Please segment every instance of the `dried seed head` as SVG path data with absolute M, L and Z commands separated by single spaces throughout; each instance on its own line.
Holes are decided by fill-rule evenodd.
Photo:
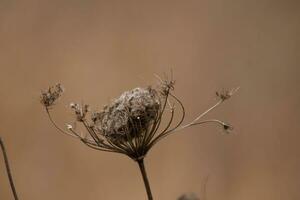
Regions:
M 40 101 L 44 106 L 48 108 L 51 107 L 62 94 L 64 91 L 63 86 L 62 88 L 61 84 L 57 84 L 54 86 L 52 86 L 47 89 L 49 90 L 43 91 L 41 92 Z
M 217 91 L 216 94 L 217 98 L 218 98 L 223 101 L 224 101 L 230 98 L 235 92 L 239 90 L 239 87 L 231 90 L 224 90 L 224 89 L 220 91 Z
M 105 106 L 101 112 L 97 112 L 92 115 L 92 120 L 96 128 L 106 137 L 110 139 L 117 140 L 128 140 L 128 139 L 141 136 L 143 133 L 156 117 L 159 111 L 160 107 L 160 97 L 158 94 L 158 92 L 150 87 L 146 88 L 136 88 L 132 90 L 124 92 L 120 97 L 112 102 L 111 105 Z

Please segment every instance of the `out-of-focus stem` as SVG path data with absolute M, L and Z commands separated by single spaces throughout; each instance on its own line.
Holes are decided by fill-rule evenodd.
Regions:
M 4 159 L 7 173 L 9 180 L 10 186 L 12 190 L 14 197 L 15 200 L 18 200 L 17 192 L 16 191 L 13 180 L 11 172 L 9 165 L 8 157 L 6 151 L 4 144 L 1 137 L 0 138 L 0 144 Z
M 148 200 L 153 200 L 153 196 L 152 195 L 150 186 L 149 181 L 147 176 L 145 167 L 144 163 L 144 159 L 143 158 L 139 160 L 137 160 L 143 179 L 147 194 L 148 198 Z

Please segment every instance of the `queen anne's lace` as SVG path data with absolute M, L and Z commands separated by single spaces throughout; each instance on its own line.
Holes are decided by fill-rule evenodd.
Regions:
M 51 116 L 49 109 L 61 95 L 63 91 L 60 83 L 41 93 L 41 103 L 44 105 L 50 120 L 57 129 L 63 133 L 79 139 L 86 145 L 91 148 L 102 151 L 118 153 L 126 155 L 137 162 L 141 171 L 149 200 L 153 199 L 144 164 L 144 159 L 150 149 L 162 139 L 175 132 L 192 126 L 210 123 L 215 123 L 221 126 L 227 132 L 233 129 L 229 124 L 217 119 L 212 119 L 202 120 L 207 114 L 223 102 L 231 97 L 238 89 L 227 91 L 216 92 L 218 102 L 214 105 L 199 115 L 189 123 L 183 125 L 185 117 L 185 109 L 183 104 L 178 97 L 173 94 L 174 84 L 174 80 L 163 80 L 158 76 L 161 83 L 159 89 L 147 88 L 136 88 L 132 90 L 124 92 L 120 97 L 116 99 L 109 105 L 104 107 L 102 111 L 90 113 L 89 106 L 85 104 L 71 103 L 71 107 L 75 115 L 76 122 L 80 122 L 85 129 L 85 133 L 77 130 L 75 125 L 67 124 L 67 132 L 57 125 Z M 197 196 L 189 195 L 184 195 L 178 200 L 198 200 Z M 164 117 L 167 123 L 160 123 Z M 167 114 L 164 112 L 171 111 Z
M 71 103 L 71 107 L 75 115 L 75 120 L 83 125 L 85 131 L 76 130 L 76 124 L 72 125 L 67 124 L 67 131 L 60 128 L 55 122 L 51 116 L 49 109 L 54 105 L 63 92 L 63 87 L 59 84 L 49 88 L 41 93 L 41 102 L 45 107 L 50 120 L 58 130 L 65 134 L 78 138 L 85 144 L 90 147 L 99 150 L 124 154 L 137 161 L 143 159 L 152 147 L 164 138 L 175 132 L 192 126 L 210 123 L 214 123 L 220 125 L 224 131 L 228 132 L 232 130 L 232 126 L 218 119 L 212 119 L 202 120 L 207 114 L 223 102 L 231 97 L 238 89 L 221 91 L 216 93 L 218 101 L 211 107 L 199 115 L 192 121 L 183 125 L 185 117 L 185 109 L 183 104 L 178 97 L 173 94 L 175 80 L 163 80 L 159 78 L 161 84 L 155 89 L 151 87 L 143 88 L 139 87 L 125 92 L 100 111 L 91 113 L 87 104 Z M 161 123 L 164 118 L 165 122 Z

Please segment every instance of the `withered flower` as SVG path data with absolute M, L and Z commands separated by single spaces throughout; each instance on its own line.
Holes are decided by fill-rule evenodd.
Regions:
M 48 108 L 53 105 L 62 94 L 64 91 L 63 86 L 62 88 L 61 84 L 57 84 L 54 86 L 49 87 L 47 90 L 41 92 L 40 102 L 46 107 Z
M 160 97 L 156 91 L 150 87 L 146 88 L 136 88 L 130 91 L 125 92 L 117 99 L 111 103 L 111 105 L 105 107 L 102 111 L 93 113 L 92 121 L 93 121 L 92 127 L 97 134 L 97 135 L 101 134 L 105 137 L 109 139 L 114 143 L 126 143 L 135 139 L 141 140 L 146 133 L 145 133 L 155 120 L 159 113 L 160 103 Z
M 228 99 L 241 88 L 240 87 L 230 90 L 226 90 L 224 89 L 220 91 L 217 91 L 216 94 L 217 98 L 218 98 L 223 101 L 227 100 Z
M 67 125 L 67 130 L 62 129 L 55 123 L 50 114 L 49 108 L 60 96 L 63 91 L 60 84 L 49 88 L 46 92 L 42 92 L 41 102 L 45 107 L 49 117 L 54 126 L 64 133 L 79 139 L 86 145 L 97 150 L 123 154 L 129 157 L 138 163 L 142 174 L 149 200 L 153 199 L 144 164 L 144 158 L 152 147 L 161 140 L 167 136 L 185 128 L 197 125 L 209 123 L 215 123 L 221 126 L 225 130 L 231 129 L 230 125 L 220 120 L 214 119 L 200 121 L 208 113 L 230 97 L 235 91 L 224 93 L 216 93 L 220 100 L 214 105 L 190 122 L 183 125 L 185 117 L 185 109 L 183 103 L 173 93 L 175 83 L 172 79 L 164 81 L 160 79 L 161 84 L 156 88 L 152 87 L 138 88 L 125 92 L 119 97 L 106 106 L 100 111 L 89 112 L 89 105 L 72 103 L 71 108 L 74 112 L 76 121 L 82 124 L 86 130 L 86 134 L 78 133 L 72 125 Z M 175 114 L 180 116 L 179 120 L 175 120 Z M 161 123 L 165 117 L 167 123 Z M 161 124 L 166 124 L 163 128 Z M 166 114 L 167 109 L 170 113 Z

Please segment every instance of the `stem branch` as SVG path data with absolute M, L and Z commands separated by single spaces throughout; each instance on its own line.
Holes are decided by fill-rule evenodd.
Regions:
M 9 180 L 10 186 L 12 190 L 14 197 L 15 200 L 18 200 L 18 198 L 16 190 L 14 185 L 12 176 L 11 171 L 9 165 L 8 158 L 4 144 L 1 137 L 0 138 L 0 144 L 4 159 L 7 173 Z

